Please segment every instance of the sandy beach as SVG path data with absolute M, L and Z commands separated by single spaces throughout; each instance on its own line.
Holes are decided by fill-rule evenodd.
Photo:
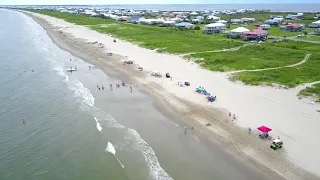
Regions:
M 314 159 L 320 159 L 320 141 L 317 137 L 317 128 L 320 124 L 320 114 L 316 110 L 320 109 L 320 105 L 308 100 L 299 100 L 296 95 L 304 86 L 288 90 L 269 87 L 257 87 L 245 86 L 240 83 L 233 83 L 228 80 L 228 73 L 222 73 L 212 72 L 201 68 L 193 62 L 185 60 L 178 55 L 161 54 L 118 39 L 114 44 L 113 37 L 91 30 L 87 27 L 74 25 L 59 19 L 39 14 L 29 13 L 47 32 L 54 42 L 61 48 L 107 72 L 107 67 L 116 70 L 119 76 L 133 84 L 135 88 L 150 94 L 156 99 L 157 106 L 166 112 L 173 114 L 186 123 L 205 135 L 211 140 L 223 142 L 229 152 L 244 160 L 251 162 L 259 169 L 263 169 L 271 174 L 275 172 L 288 179 L 304 180 L 308 179 L 318 179 L 314 173 L 320 174 L 320 162 Z M 263 124 L 273 129 L 270 134 L 273 138 L 280 136 L 284 143 L 284 149 L 274 151 L 269 147 L 271 142 L 258 139 L 258 133 L 255 129 Z M 194 91 L 197 86 L 203 86 L 213 95 L 217 96 L 217 101 L 209 104 L 204 95 L 200 95 Z M 151 77 L 149 71 L 157 70 L 163 74 L 170 73 L 172 80 L 164 77 L 160 78 Z M 177 82 L 187 80 L 192 84 L 188 87 L 178 87 Z M 134 61 L 134 65 L 123 65 L 126 56 Z M 228 117 L 228 111 L 236 114 L 237 120 L 233 121 Z M 91 43 L 97 41 L 104 44 L 103 48 Z M 141 72 L 136 69 L 139 65 L 145 69 Z M 248 135 L 248 127 L 255 130 Z M 213 125 L 209 127 L 204 125 L 209 122 Z M 106 56 L 110 52 L 114 53 L 113 56 Z

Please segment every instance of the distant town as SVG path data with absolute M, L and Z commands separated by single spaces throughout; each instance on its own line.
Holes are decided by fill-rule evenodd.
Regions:
M 214 34 L 227 33 L 228 38 L 240 38 L 244 40 L 249 40 L 262 41 L 266 40 L 269 35 L 274 36 L 280 36 L 285 33 L 272 34 L 276 26 L 278 31 L 293 32 L 302 32 L 298 36 L 308 33 L 316 34 L 320 34 L 320 13 L 273 13 L 268 10 L 246 9 L 212 11 L 208 10 L 202 11 L 171 11 L 149 10 L 116 9 L 99 8 L 92 6 L 2 6 L 2 8 L 14 8 L 34 10 L 50 10 L 64 13 L 75 14 L 81 14 L 92 17 L 96 17 L 110 19 L 131 23 L 167 27 L 173 27 L 193 29 L 198 30 L 203 29 L 205 34 Z M 259 18 L 260 14 L 265 15 L 263 19 Z M 273 30 L 270 35 L 269 30 Z M 307 27 L 309 31 L 305 31 Z M 233 27 L 235 29 L 229 29 Z

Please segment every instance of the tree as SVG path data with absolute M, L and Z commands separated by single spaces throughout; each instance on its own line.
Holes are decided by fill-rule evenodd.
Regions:
M 307 33 L 309 32 L 305 31 L 302 33 L 306 36 L 309 34 Z
M 201 29 L 200 26 L 195 26 L 194 30 L 200 30 Z

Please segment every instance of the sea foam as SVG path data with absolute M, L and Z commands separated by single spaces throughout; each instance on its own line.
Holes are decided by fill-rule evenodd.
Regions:
M 115 156 L 115 157 L 122 167 L 123 169 L 124 167 L 124 166 L 121 162 L 116 156 L 116 151 L 112 143 L 108 142 L 106 149 L 106 151 L 107 151 Z
M 94 117 L 94 118 L 96 122 L 96 127 L 100 133 L 102 129 L 102 128 L 96 117 Z
M 162 169 L 153 149 L 142 139 L 136 130 L 129 128 L 128 129 L 127 135 L 126 139 L 131 141 L 134 145 L 133 147 L 137 150 L 141 152 L 144 158 L 147 163 L 149 168 L 149 172 L 152 179 L 159 180 L 173 180 L 173 178 L 172 178 Z

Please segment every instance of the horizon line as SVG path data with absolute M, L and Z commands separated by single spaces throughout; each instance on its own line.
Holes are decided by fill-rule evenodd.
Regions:
M 13 6 L 44 6 L 46 5 L 51 6 L 74 5 L 79 5 L 77 6 L 86 5 L 114 5 L 112 6 L 121 5 L 203 5 L 231 5 L 248 4 L 252 5 L 255 4 L 320 4 L 320 2 L 315 3 L 309 2 L 303 2 L 285 3 L 269 3 L 263 2 L 261 3 L 213 3 L 215 4 L 209 3 L 198 3 L 200 4 L 194 3 L 183 4 L 179 3 L 179 4 L 174 3 L 170 4 L 171 3 L 162 4 L 158 3 L 150 4 L 114 4 L 10 4 L 0 4 L 0 5 Z

